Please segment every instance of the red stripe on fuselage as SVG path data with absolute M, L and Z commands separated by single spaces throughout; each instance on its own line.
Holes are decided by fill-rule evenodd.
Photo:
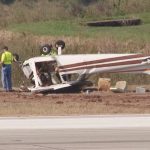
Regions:
M 99 63 L 103 63 L 107 62 L 116 61 L 128 59 L 132 59 L 137 58 L 144 57 L 144 56 L 140 54 L 135 54 L 137 55 L 130 55 L 117 57 L 109 58 L 102 59 L 90 61 L 83 62 L 71 64 L 67 65 L 59 66 L 60 69 L 65 69 L 73 67 L 77 67 L 85 65 L 89 65 Z
M 85 69 L 99 68 L 102 67 L 111 67 L 118 66 L 129 65 L 138 64 L 142 62 L 142 60 L 131 60 L 129 61 L 120 62 L 105 64 L 101 64 L 88 66 L 84 66 L 82 67 L 81 65 L 81 67 L 66 69 L 60 69 L 60 72 L 65 72 L 78 70 Z

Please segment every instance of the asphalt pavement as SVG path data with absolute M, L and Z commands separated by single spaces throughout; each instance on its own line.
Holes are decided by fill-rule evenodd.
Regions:
M 142 130 L 136 129 L 106 129 L 108 130 L 102 129 L 69 129 L 48 130 L 19 130 L 1 131 L 0 136 L 0 150 L 54 150 L 106 150 L 149 150 L 150 148 L 150 128 L 148 129 L 140 129 Z
M 6 129 L 1 129 L 2 121 L 9 121 L 14 123 L 14 118 L 1 118 L 0 123 L 0 150 L 150 150 L 150 127 L 148 124 L 149 116 L 146 116 L 147 120 L 145 120 L 145 125 L 137 126 L 137 122 L 135 122 L 135 127 L 127 122 L 123 122 L 124 118 L 129 117 L 125 116 L 118 116 L 116 119 L 116 116 L 100 116 L 92 117 L 88 117 L 57 117 L 49 118 L 56 121 L 52 122 L 58 124 L 59 122 L 59 118 L 61 122 L 64 118 L 63 127 L 56 128 L 50 127 L 51 121 L 47 122 L 50 128 L 39 128 L 38 130 L 36 124 L 35 126 L 36 128 L 33 127 L 33 121 L 31 129 L 25 128 L 26 122 L 24 128 L 23 128 L 23 124 L 16 124 L 17 127 L 8 128 L 8 124 Z M 77 120 L 73 123 L 80 125 L 85 118 L 87 119 L 91 118 L 91 122 L 95 118 L 99 118 L 96 128 L 91 126 L 87 128 L 77 126 L 73 128 L 65 128 L 65 122 L 69 119 Z M 100 125 L 101 119 L 106 121 L 107 124 L 109 118 L 115 118 L 111 120 L 112 124 L 112 128 L 111 125 L 105 128 L 104 125 Z M 25 122 L 31 119 L 21 118 L 20 121 Z M 144 118 L 141 116 L 132 116 L 133 118 L 137 117 L 136 120 Z M 125 123 L 125 125 L 121 126 L 120 120 L 122 119 L 122 123 Z M 37 122 L 35 117 L 35 125 Z M 42 119 L 38 118 L 42 122 L 43 116 Z M 86 124 L 83 125 L 86 127 Z M 19 128 L 20 125 L 22 128 Z M 54 119 L 58 119 L 57 121 Z M 97 122 L 93 122 L 94 124 Z M 114 126 L 116 123 L 116 127 Z M 99 129 L 98 127 L 99 124 Z

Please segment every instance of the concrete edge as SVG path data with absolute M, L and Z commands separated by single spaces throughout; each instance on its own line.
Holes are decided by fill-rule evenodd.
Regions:
M 15 117 L 8 117 L 10 118 L 2 117 L 0 119 L 0 130 L 10 129 L 14 130 L 19 129 L 106 129 L 125 128 L 146 128 L 150 127 L 150 115 L 131 115 L 133 116 L 127 115 L 122 116 L 120 115 L 110 115 L 106 116 L 67 116 L 63 117 L 63 116 L 41 117 Z

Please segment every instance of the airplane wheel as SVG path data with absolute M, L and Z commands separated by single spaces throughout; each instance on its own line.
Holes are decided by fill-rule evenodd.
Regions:
M 52 48 L 52 45 L 50 44 L 46 44 L 42 46 L 40 50 L 41 54 L 45 55 L 49 54 Z
M 19 55 L 17 53 L 13 53 L 13 61 L 15 62 L 19 61 Z
M 55 44 L 55 46 L 58 50 L 58 47 L 61 47 L 63 50 L 65 47 L 65 42 L 61 40 L 58 40 Z

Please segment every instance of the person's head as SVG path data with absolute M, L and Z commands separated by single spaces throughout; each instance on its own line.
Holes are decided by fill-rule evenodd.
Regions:
M 6 46 L 4 46 L 3 49 L 4 51 L 8 51 L 8 47 Z

